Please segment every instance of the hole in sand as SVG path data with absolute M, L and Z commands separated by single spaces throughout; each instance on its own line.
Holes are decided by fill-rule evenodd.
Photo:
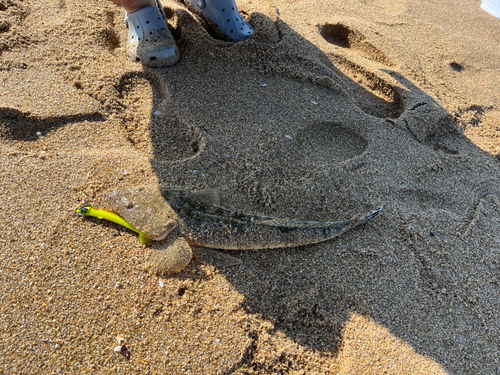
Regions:
M 114 29 L 113 27 L 109 27 L 99 33 L 101 36 L 101 40 L 108 49 L 108 50 L 112 51 L 118 47 L 120 43 L 120 40 L 118 35 Z M 131 37 L 133 41 L 135 35 Z
M 449 64 L 452 69 L 457 72 L 462 72 L 464 70 L 464 66 L 463 65 L 456 62 L 452 62 Z
M 320 33 L 323 38 L 328 42 L 343 48 L 350 48 L 354 34 L 350 29 L 345 26 L 341 24 L 324 24 L 320 29 Z
M 200 149 L 200 145 L 198 141 L 199 140 L 193 140 L 191 143 L 191 149 L 193 153 L 194 154 L 198 153 Z
M 0 33 L 8 32 L 10 30 L 11 26 L 12 25 L 8 22 L 4 20 L 0 20 Z

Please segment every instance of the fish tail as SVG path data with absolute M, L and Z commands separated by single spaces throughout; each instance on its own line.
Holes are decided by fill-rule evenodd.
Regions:
M 383 205 L 380 205 L 380 206 L 376 208 L 370 212 L 364 215 L 360 218 L 356 224 L 357 225 L 363 224 L 364 223 L 378 216 L 381 211 L 383 207 Z

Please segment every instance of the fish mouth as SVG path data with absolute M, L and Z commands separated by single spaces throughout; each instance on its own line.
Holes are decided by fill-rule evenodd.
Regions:
M 167 229 L 159 236 L 155 238 L 151 238 L 155 241 L 160 241 L 166 239 L 168 235 L 172 233 L 177 227 L 177 222 L 173 220 L 171 220 L 167 225 Z
M 155 238 L 152 239 L 155 241 L 160 241 L 165 239 L 172 231 L 173 230 L 169 230 L 165 232 L 160 236 Z

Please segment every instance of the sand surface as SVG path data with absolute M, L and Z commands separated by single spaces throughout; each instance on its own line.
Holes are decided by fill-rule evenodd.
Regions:
M 127 60 L 128 35 L 121 9 L 105 0 L 0 0 L 0 374 L 500 374 L 500 21 L 481 10 L 479 1 L 318 0 L 238 0 L 238 7 L 256 28 L 255 36 L 239 45 L 226 42 L 182 2 L 163 0 L 182 57 L 175 66 L 150 70 Z M 218 188 L 226 205 L 262 214 L 306 220 L 343 220 L 377 202 L 386 204 L 380 217 L 331 241 L 302 248 L 230 252 L 244 264 L 223 269 L 206 262 L 197 248 L 194 259 L 179 276 L 157 277 L 146 265 L 157 249 L 140 245 L 137 234 L 117 225 L 75 215 L 75 209 L 86 203 L 98 203 L 116 187 L 159 184 L 189 189 Z M 128 358 L 113 351 L 120 344 L 131 350 Z

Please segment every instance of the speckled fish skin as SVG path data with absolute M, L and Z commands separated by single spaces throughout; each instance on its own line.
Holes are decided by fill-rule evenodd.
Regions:
M 187 242 L 191 244 L 210 248 L 232 250 L 268 249 L 301 246 L 327 241 L 340 235 L 348 230 L 366 222 L 379 214 L 381 206 L 365 214 L 357 215 L 350 220 L 334 222 L 310 222 L 276 218 L 249 213 L 200 200 L 197 196 L 189 192 L 180 190 L 162 189 L 162 195 L 178 216 L 179 235 L 185 238 Z

